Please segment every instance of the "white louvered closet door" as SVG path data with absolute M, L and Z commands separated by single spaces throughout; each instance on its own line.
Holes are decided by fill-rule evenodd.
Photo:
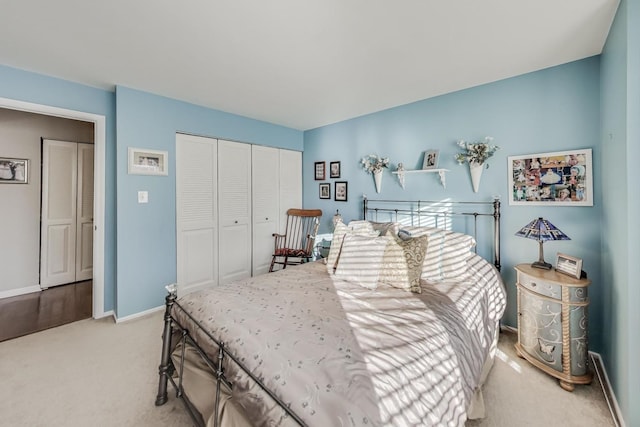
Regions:
M 252 239 L 251 218 L 251 145 L 242 143 L 218 140 L 218 191 L 219 213 L 219 283 L 223 284 L 251 276 Z
M 278 207 L 279 193 L 279 150 L 275 148 L 252 145 L 252 165 L 253 235 L 253 276 L 268 272 L 274 248 L 274 240 L 273 233 L 278 233 L 279 223 L 279 211 Z
M 280 158 L 279 179 L 280 183 L 279 192 L 279 207 L 280 229 L 284 231 L 286 220 L 286 211 L 290 208 L 302 208 L 302 152 L 282 149 L 279 150 Z
M 183 295 L 218 283 L 218 251 L 217 198 L 217 140 L 189 135 L 177 134 L 176 139 L 176 209 L 177 277 L 179 294 Z

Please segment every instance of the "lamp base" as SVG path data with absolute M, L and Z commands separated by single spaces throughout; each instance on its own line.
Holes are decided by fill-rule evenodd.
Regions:
M 549 270 L 552 268 L 552 265 L 543 261 L 544 262 L 537 261 L 533 263 L 530 265 L 534 268 L 544 269 Z

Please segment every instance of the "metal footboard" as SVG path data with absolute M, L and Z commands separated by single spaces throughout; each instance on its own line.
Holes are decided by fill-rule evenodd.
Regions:
M 302 419 L 257 377 L 233 354 L 226 348 L 224 343 L 214 337 L 200 325 L 198 321 L 177 302 L 177 289 L 175 285 L 167 286 L 168 294 L 165 299 L 165 306 L 162 353 L 159 368 L 159 380 L 157 397 L 155 403 L 159 407 L 168 401 L 168 383 L 170 382 L 176 391 L 176 397 L 181 399 L 196 425 L 204 425 L 204 421 L 201 416 L 185 394 L 182 381 L 185 359 L 186 343 L 193 347 L 215 376 L 216 380 L 214 415 L 214 426 L 218 427 L 220 423 L 219 405 L 221 394 L 221 387 L 226 387 L 230 392 L 233 388 L 233 384 L 226 378 L 223 365 L 227 357 L 284 410 L 286 416 L 291 417 L 299 426 L 306 426 Z M 173 314 L 173 310 L 179 310 L 188 317 L 198 329 L 208 337 L 218 348 L 215 362 L 210 358 L 198 343 L 194 340 L 186 327 L 179 322 Z M 173 338 L 178 332 L 182 346 L 179 366 L 175 367 L 171 357 L 171 353 L 178 343 L 171 342 Z M 178 374 L 177 381 L 172 377 L 177 368 Z

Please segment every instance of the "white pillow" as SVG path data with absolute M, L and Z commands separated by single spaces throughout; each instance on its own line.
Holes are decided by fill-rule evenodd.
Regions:
M 344 235 L 342 247 L 335 273 L 336 277 L 359 285 L 369 289 L 376 289 L 378 282 L 381 264 L 384 253 L 387 246 L 388 239 L 381 237 L 369 237 L 348 233 Z
M 461 233 L 430 227 L 407 226 L 400 230 L 400 237 L 416 237 L 424 235 L 428 236 L 428 243 L 421 274 L 422 279 L 430 281 L 440 281 L 446 279 L 457 278 L 466 274 L 466 265 L 468 258 L 472 255 L 470 251 L 476 244 L 475 239 L 471 236 Z
M 467 274 L 467 261 L 472 255 L 471 250 L 476 244 L 475 240 L 472 236 L 455 232 L 447 232 L 442 246 L 441 257 L 441 269 L 442 279 L 449 279 L 458 278 Z
M 369 223 L 366 221 L 351 221 L 348 226 L 341 222 L 338 222 L 335 227 L 333 236 L 330 247 L 329 253 L 327 257 L 327 269 L 330 274 L 334 273 L 340 255 L 343 239 L 346 234 L 351 234 L 372 237 L 378 236 L 378 232 L 374 230 L 371 224 L 361 224 L 364 223 Z

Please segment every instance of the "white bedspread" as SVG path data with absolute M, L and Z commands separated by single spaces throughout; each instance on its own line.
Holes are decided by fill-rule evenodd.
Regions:
M 506 304 L 506 298 L 501 280 L 495 269 L 475 255 L 469 262 L 469 276 L 459 282 L 423 283 L 423 294 L 416 294 L 383 285 L 373 291 L 329 276 L 323 263 L 310 263 L 181 297 L 179 303 L 211 334 L 224 342 L 231 351 L 310 426 L 413 425 L 464 425 L 472 396 L 479 383 L 484 362 L 488 355 Z M 233 366 L 228 366 L 225 373 L 234 384 L 233 399 L 246 413 L 253 425 L 288 425 L 291 420 L 282 417 L 282 411 L 260 392 Z M 191 330 L 196 341 L 208 351 L 215 351 L 203 336 Z M 176 315 L 183 325 L 189 323 L 177 309 Z

